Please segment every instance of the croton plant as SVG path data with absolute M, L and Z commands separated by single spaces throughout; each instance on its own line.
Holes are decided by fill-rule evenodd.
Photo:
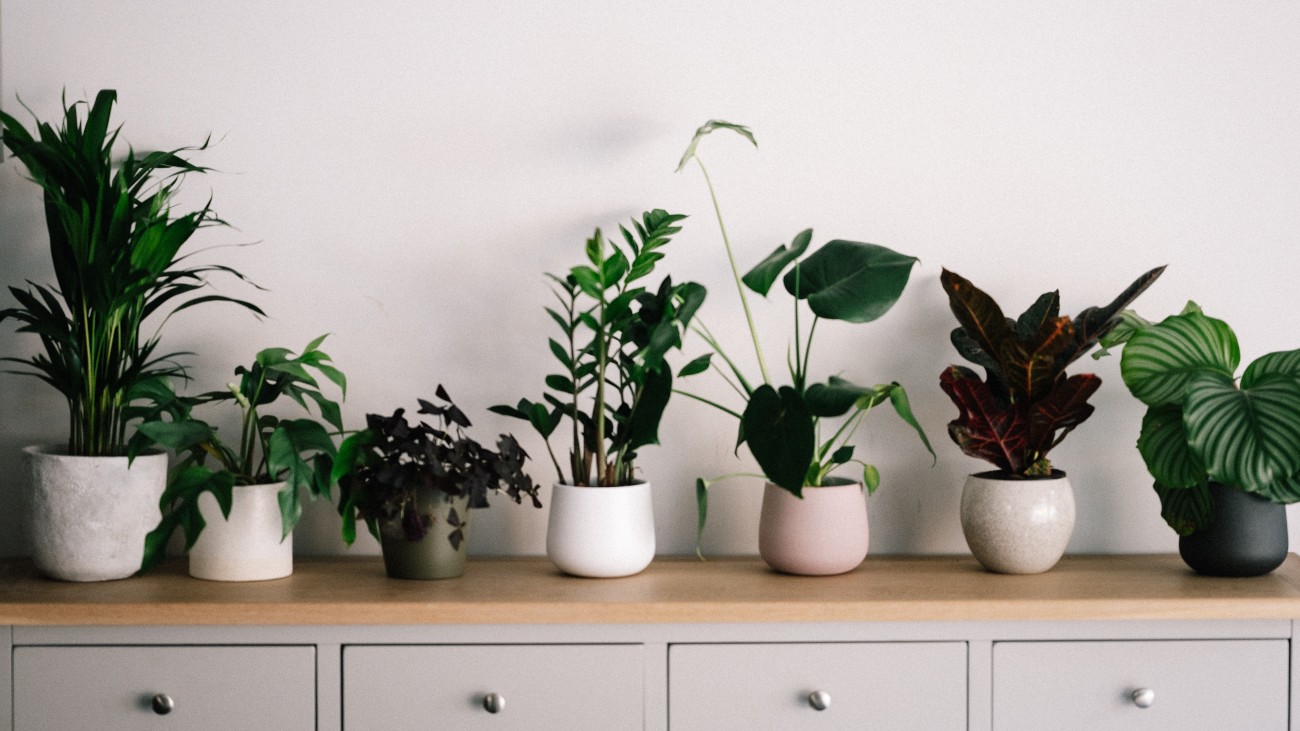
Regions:
M 1073 318 L 1060 315 L 1059 290 L 1042 294 L 1018 319 L 1007 318 L 994 300 L 963 277 L 944 269 L 940 280 L 960 326 L 951 333 L 952 343 L 963 358 L 985 368 L 984 380 L 970 368 L 952 364 L 940 375 L 941 386 L 959 409 L 959 416 L 948 424 L 949 435 L 965 454 L 991 462 L 1007 477 L 1048 477 L 1054 472 L 1047 455 L 1065 436 L 1091 416 L 1095 408 L 1087 401 L 1102 383 L 1096 374 L 1067 375 L 1065 369 L 1120 323 L 1120 313 L 1159 277 L 1165 267 L 1159 267 L 1143 274 L 1112 302 L 1104 307 L 1089 307 Z

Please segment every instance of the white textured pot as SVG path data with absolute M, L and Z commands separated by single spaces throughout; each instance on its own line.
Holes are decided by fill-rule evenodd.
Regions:
M 759 526 L 759 552 L 764 561 L 772 568 L 780 572 L 802 575 L 832 575 L 848 572 L 859 566 L 868 553 L 869 529 L 863 485 L 859 483 L 831 484 L 820 487 L 803 487 L 801 499 L 769 481 L 765 487 Z
M 208 492 L 199 496 L 199 507 L 206 524 L 189 553 L 189 574 L 196 578 L 215 581 L 258 581 L 282 578 L 293 573 L 293 535 L 282 538 L 282 521 L 278 495 L 287 483 L 276 483 L 234 487 L 229 519 L 223 517 L 215 497 Z
M 647 481 L 629 486 L 603 487 L 573 486 L 556 482 L 551 498 L 547 538 L 547 555 L 560 570 L 575 576 L 602 578 L 629 576 L 644 570 L 655 556 L 655 536 L 651 486 Z
M 145 537 L 161 520 L 159 501 L 166 486 L 167 456 L 161 453 L 142 455 L 129 462 L 126 457 L 85 457 L 60 454 L 62 447 L 36 446 L 24 448 L 28 460 L 32 490 L 32 514 L 33 558 L 38 569 L 48 577 L 69 581 L 100 581 L 126 578 L 137 572 L 142 564 Z
M 1033 479 L 1004 479 L 991 472 L 969 475 L 963 489 L 961 505 L 961 521 L 966 540 L 975 558 L 989 571 L 1010 574 L 1033 574 L 1045 572 L 1054 566 L 1063 554 L 1071 536 L 1075 520 L 1075 506 L 1071 486 L 1064 472 L 1056 471 L 1051 478 Z

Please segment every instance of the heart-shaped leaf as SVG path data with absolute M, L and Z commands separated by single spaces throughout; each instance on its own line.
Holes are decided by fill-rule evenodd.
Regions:
M 755 389 L 750 398 L 741 420 L 745 441 L 769 480 L 800 497 L 806 474 L 813 460 L 815 449 L 815 433 L 813 417 L 802 397 L 792 388 L 783 385 L 779 391 L 765 384 Z
M 789 247 L 781 245 L 761 262 L 744 275 L 741 281 L 753 291 L 763 296 L 767 295 L 771 287 L 789 265 L 798 259 L 809 248 L 813 229 L 806 229 L 794 237 Z
M 823 318 L 858 323 L 870 322 L 882 316 L 896 303 L 908 281 L 912 267 L 919 260 L 879 245 L 840 240 L 832 240 L 810 255 L 784 277 L 783 283 L 788 292 L 806 300 L 813 312 Z
M 1207 483 L 1208 477 L 1204 465 L 1190 446 L 1181 406 L 1172 404 L 1149 407 L 1144 417 L 1138 442 L 1138 448 L 1151 474 L 1160 484 L 1172 489 L 1184 489 Z

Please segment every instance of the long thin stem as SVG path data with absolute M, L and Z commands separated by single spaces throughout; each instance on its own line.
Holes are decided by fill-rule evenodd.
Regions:
M 816 327 L 820 320 L 820 318 L 814 315 L 813 324 L 812 322 L 804 351 L 804 361 L 801 367 L 801 371 L 805 380 L 807 376 L 809 360 L 812 347 L 813 337 L 815 333 Z
M 714 188 L 705 166 L 699 156 L 693 156 L 702 172 L 707 186 L 719 225 L 728 259 L 742 304 L 764 382 L 767 384 L 771 383 L 751 311 L 748 302 L 729 239 Z
M 738 419 L 742 418 L 741 414 L 729 408 L 711 400 L 683 390 L 673 389 L 673 393 L 679 394 L 683 396 L 706 404 L 733 416 Z

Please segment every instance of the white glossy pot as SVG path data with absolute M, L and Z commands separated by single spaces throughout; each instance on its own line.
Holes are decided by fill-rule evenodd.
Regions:
M 229 519 L 223 517 L 215 497 L 208 492 L 199 496 L 199 507 L 206 524 L 189 553 L 189 574 L 196 578 L 215 581 L 258 581 L 282 578 L 293 573 L 293 535 L 282 537 L 282 519 L 277 495 L 287 483 L 276 483 L 234 487 Z
M 765 487 L 759 526 L 759 549 L 761 557 L 771 568 L 784 573 L 803 575 L 832 575 L 848 572 L 859 566 L 867 554 L 869 541 L 869 525 L 862 483 L 854 483 L 802 488 L 802 499 L 769 481 Z
M 86 457 L 62 455 L 59 447 L 34 446 L 23 449 L 28 459 L 32 497 L 31 523 L 33 558 L 38 569 L 48 577 L 69 581 L 98 581 L 128 578 L 140 569 L 146 535 L 161 521 L 159 502 L 166 485 L 167 455 L 159 453 L 139 456 L 129 463 L 127 457 Z
M 989 571 L 1010 574 L 1033 574 L 1045 572 L 1054 566 L 1064 553 L 1072 533 L 1075 520 L 1075 507 L 1071 485 L 1063 472 L 1056 471 L 1051 478 L 1014 480 L 995 477 L 996 473 L 982 473 L 969 476 L 962 491 L 961 520 L 966 540 L 975 558 Z
M 651 486 L 645 482 L 628 486 L 604 487 L 573 486 L 556 482 L 551 498 L 547 538 L 547 556 L 561 571 L 575 576 L 601 578 L 629 576 L 640 572 L 648 566 L 655 554 L 655 536 Z

